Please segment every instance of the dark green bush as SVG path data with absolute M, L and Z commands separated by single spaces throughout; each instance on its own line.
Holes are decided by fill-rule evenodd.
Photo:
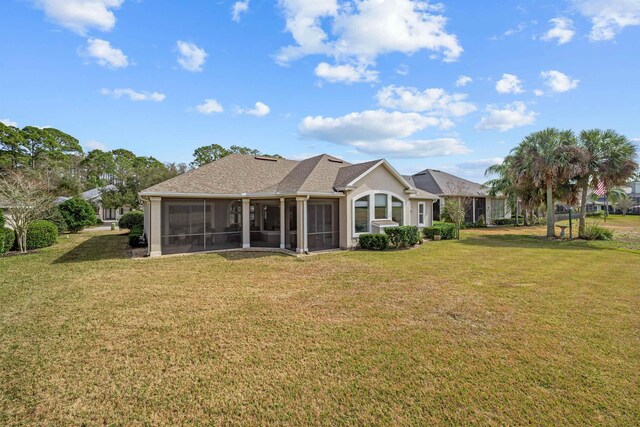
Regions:
M 456 228 L 454 224 L 450 223 L 434 222 L 432 227 L 425 227 L 423 230 L 423 234 L 425 238 L 432 239 L 436 232 L 439 231 L 442 240 L 454 239 L 456 234 Z
M 58 206 L 56 206 L 44 215 L 44 219 L 50 221 L 56 225 L 60 234 L 68 232 L 68 228 L 64 218 Z
M 70 233 L 76 233 L 88 226 L 94 225 L 96 220 L 96 214 L 95 209 L 91 203 L 79 197 L 75 197 L 65 201 L 59 205 L 59 209 Z
M 493 225 L 513 225 L 514 223 L 514 219 L 510 218 L 500 218 L 498 219 L 494 219 L 493 223 L 495 224 Z
M 55 224 L 46 220 L 40 220 L 30 223 L 27 232 L 27 249 L 29 250 L 42 248 L 50 246 L 56 242 L 58 235 L 58 230 Z
M 5 222 L 3 211 L 4 210 L 0 209 L 0 229 L 4 228 Z
M 419 240 L 419 229 L 415 226 L 400 226 L 396 227 L 388 227 L 384 229 L 385 233 L 389 238 L 390 244 L 396 248 L 403 248 L 417 244 Z
M 0 254 L 5 253 L 12 249 L 15 242 L 15 234 L 14 230 L 8 228 L 2 227 L 0 230 Z
M 125 229 L 132 230 L 134 226 L 139 225 L 141 228 L 144 227 L 144 214 L 142 211 L 134 210 L 127 213 L 122 216 L 118 221 L 118 225 L 121 229 Z
M 384 250 L 388 249 L 389 245 L 389 237 L 385 234 L 364 234 L 360 235 L 358 240 L 359 244 L 362 249 L 371 250 Z
M 143 233 L 143 227 L 140 225 L 134 225 L 130 230 L 128 237 L 128 241 L 130 246 L 133 247 L 139 247 L 144 246 L 142 239 Z

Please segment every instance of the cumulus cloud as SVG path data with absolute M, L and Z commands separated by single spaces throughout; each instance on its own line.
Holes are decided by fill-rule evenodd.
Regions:
M 330 56 L 336 59 L 339 65 L 349 64 L 354 67 L 373 65 L 378 56 L 393 52 L 412 54 L 421 50 L 428 50 L 440 55 L 446 62 L 455 61 L 463 51 L 456 36 L 446 31 L 447 19 L 441 14 L 443 10 L 442 5 L 432 5 L 425 1 L 417 0 L 391 0 L 383 1 L 363 0 L 340 6 L 337 0 L 315 1 L 293 0 L 280 0 L 279 4 L 284 13 L 287 31 L 291 33 L 295 43 L 280 49 L 276 57 L 277 62 L 284 65 L 305 56 L 317 54 Z
M 372 82 L 377 81 L 378 76 L 378 72 L 370 70 L 368 70 L 366 66 L 354 66 L 349 64 L 345 65 L 337 65 L 333 66 L 325 62 L 321 62 L 315 69 L 315 75 L 332 83 L 341 82 L 349 84 L 359 82 Z
M 235 22 L 239 22 L 242 14 L 247 13 L 249 9 L 249 0 L 244 0 L 242 1 L 238 1 L 233 4 L 232 9 L 232 20 Z
M 474 129 L 479 130 L 497 130 L 503 132 L 507 131 L 513 128 L 534 124 L 538 114 L 527 110 L 527 106 L 522 102 L 514 102 L 507 105 L 503 108 L 491 105 L 487 107 L 487 111 L 488 115 L 484 116 Z
M 591 20 L 592 28 L 589 36 L 591 40 L 595 41 L 612 40 L 626 27 L 640 25 L 640 2 L 636 0 L 572 0 L 573 4 L 581 14 Z
M 177 61 L 182 68 L 191 72 L 199 72 L 203 71 L 203 66 L 208 55 L 205 50 L 192 43 L 178 40 L 177 45 L 179 55 Z
M 103 88 L 100 92 L 102 95 L 111 97 L 117 99 L 124 97 L 128 97 L 132 101 L 143 101 L 162 102 L 166 98 L 165 94 L 157 92 L 136 91 L 132 89 L 128 88 L 110 89 Z
M 299 134 L 306 138 L 321 140 L 353 147 L 360 153 L 380 155 L 403 158 L 435 156 L 466 153 L 470 150 L 461 142 L 454 138 L 420 139 L 410 139 L 414 134 L 426 128 L 448 126 L 449 121 L 445 119 L 425 116 L 417 113 L 389 112 L 382 110 L 369 110 L 361 112 L 355 112 L 339 117 L 309 116 L 303 119 L 299 127 Z
M 128 58 L 121 50 L 111 46 L 110 42 L 99 39 L 92 38 L 87 40 L 86 48 L 80 52 L 81 55 L 95 60 L 101 66 L 113 69 L 126 68 L 129 64 Z
M 521 85 L 522 83 L 516 75 L 504 73 L 502 77 L 496 84 L 496 92 L 503 94 L 520 94 L 524 91 Z
M 573 38 L 575 34 L 575 30 L 573 28 L 573 21 L 568 18 L 558 17 L 550 20 L 549 23 L 552 24 L 552 28 L 550 29 L 543 35 L 542 40 L 549 41 L 556 40 L 558 45 L 561 45 L 570 42 Z
M 404 76 L 408 75 L 410 71 L 409 66 L 405 64 L 400 64 L 395 70 L 396 73 L 400 75 Z
M 462 75 L 460 76 L 459 76 L 455 83 L 456 87 L 464 87 L 473 82 L 473 80 L 471 77 L 463 75 Z
M 245 114 L 252 115 L 258 117 L 263 117 L 269 114 L 271 110 L 269 106 L 262 102 L 258 101 L 253 109 L 246 109 L 238 108 L 236 111 L 240 114 Z
M 116 18 L 113 11 L 121 6 L 124 0 L 32 0 L 36 7 L 44 11 L 46 17 L 51 21 L 59 25 L 84 36 L 89 29 L 95 29 L 106 32 L 112 30 L 116 22 Z
M 435 115 L 459 117 L 471 113 L 477 109 L 473 104 L 465 101 L 468 95 L 459 93 L 449 94 L 444 89 L 436 88 L 432 88 L 421 91 L 412 87 L 401 87 L 393 85 L 389 85 L 379 90 L 376 96 L 379 105 L 386 108 L 415 112 L 429 112 Z
M 7 126 L 18 127 L 18 123 L 10 119 L 6 118 L 2 119 L 0 119 L 0 123 L 2 123 Z
M 566 92 L 577 87 L 579 83 L 579 80 L 570 78 L 570 77 L 563 73 L 555 70 L 551 70 L 549 71 L 544 71 L 540 73 L 540 77 L 545 80 L 544 82 L 546 86 L 550 88 L 550 90 L 557 93 L 561 93 Z
M 214 99 L 205 99 L 203 103 L 196 106 L 195 109 L 200 113 L 205 114 L 220 113 L 224 111 L 224 109 L 218 101 Z
M 98 141 L 92 140 L 91 140 L 84 142 L 82 145 L 87 149 L 90 151 L 93 150 L 107 151 L 107 147 L 105 144 Z

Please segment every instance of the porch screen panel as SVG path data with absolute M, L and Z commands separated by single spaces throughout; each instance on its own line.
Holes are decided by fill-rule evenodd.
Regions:
M 206 201 L 206 221 L 205 244 L 205 250 L 213 250 L 239 248 L 242 247 L 242 204 L 241 200 L 210 199 Z
M 332 249 L 339 247 L 339 201 L 336 199 L 310 199 L 307 203 L 307 209 L 308 213 L 307 217 L 308 247 L 309 251 Z
M 285 245 L 286 249 L 296 250 L 297 246 L 297 204 L 295 199 L 287 199 L 285 202 Z
M 205 237 L 205 205 L 203 199 L 162 199 L 162 253 L 167 254 L 182 253 L 202 251 L 205 249 L 204 243 Z

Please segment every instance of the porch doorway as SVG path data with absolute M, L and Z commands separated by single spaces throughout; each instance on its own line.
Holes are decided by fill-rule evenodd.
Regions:
M 262 247 L 279 248 L 281 235 L 280 230 L 280 199 L 269 199 L 267 200 L 252 200 L 250 204 L 250 247 Z

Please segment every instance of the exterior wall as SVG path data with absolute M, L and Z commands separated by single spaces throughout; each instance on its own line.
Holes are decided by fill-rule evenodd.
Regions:
M 429 227 L 433 225 L 433 201 L 428 199 L 412 199 L 410 203 L 410 210 L 409 214 L 410 220 L 408 225 L 415 225 L 421 228 L 425 227 Z M 425 223 L 423 227 L 418 224 L 418 209 L 419 203 L 425 203 Z

